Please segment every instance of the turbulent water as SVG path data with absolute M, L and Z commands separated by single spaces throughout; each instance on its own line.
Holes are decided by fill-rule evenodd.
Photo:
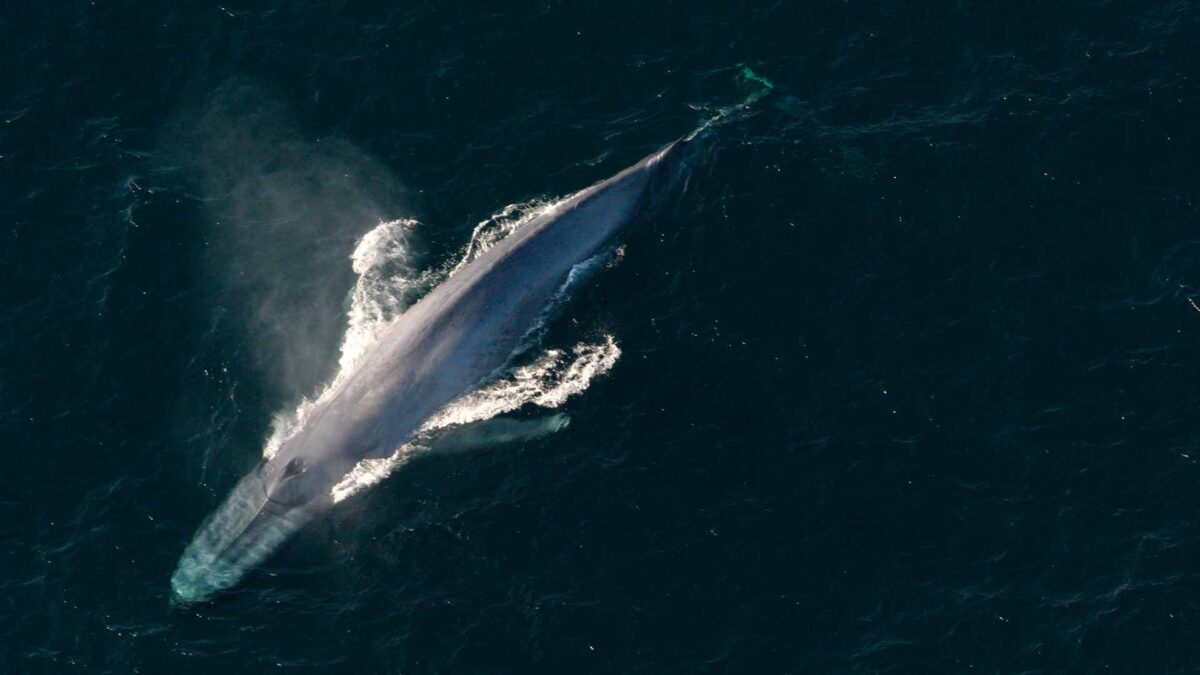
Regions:
M 303 2 L 150 3 L 134 1 L 10 3 L 0 14 L 0 486 L 0 673 L 848 673 L 1185 673 L 1198 671 L 1200 249 L 1199 10 L 1195 3 L 545 2 L 519 4 Z M 389 459 L 363 463 L 335 489 L 336 506 L 294 535 L 234 588 L 202 604 L 172 605 L 170 575 L 197 527 L 283 439 L 392 318 L 522 221 L 749 99 L 689 162 L 686 176 L 645 206 L 616 250 L 584 267 L 522 353 L 479 390 L 445 408 Z

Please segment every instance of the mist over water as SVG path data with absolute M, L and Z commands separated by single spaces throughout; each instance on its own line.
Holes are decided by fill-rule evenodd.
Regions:
M 408 194 L 392 171 L 337 134 L 316 138 L 302 129 L 289 103 L 277 89 L 258 79 L 232 78 L 176 114 L 161 133 L 162 160 L 203 202 L 208 222 L 203 241 L 204 269 L 224 291 L 216 314 L 234 319 L 245 333 L 264 377 L 285 397 L 305 394 L 332 370 L 328 355 L 343 340 L 345 295 L 358 273 L 354 266 L 371 265 L 348 257 L 357 240 L 393 214 L 407 212 Z M 403 266 L 388 278 L 359 279 L 359 285 L 400 283 L 416 260 L 418 244 L 412 236 L 403 239 L 404 254 L 374 249 L 370 240 L 363 255 L 391 255 L 389 264 Z M 406 296 L 402 289 L 361 289 L 355 292 L 375 292 L 375 300 L 358 302 L 360 307 L 402 302 Z M 373 325 L 371 317 L 354 317 L 357 325 Z

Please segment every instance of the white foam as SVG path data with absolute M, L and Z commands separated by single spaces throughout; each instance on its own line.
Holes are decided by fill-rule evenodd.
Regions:
M 418 444 L 409 443 L 398 449 L 391 457 L 375 459 L 366 459 L 359 461 L 347 475 L 331 489 L 332 500 L 336 503 L 380 481 L 405 462 L 407 458 L 420 453 L 425 447 Z
M 364 236 L 357 245 L 351 257 L 353 270 L 358 276 L 351 298 L 347 330 L 341 349 L 339 375 L 348 372 L 375 341 L 383 329 L 419 297 L 433 287 L 439 276 L 432 270 L 417 272 L 411 259 L 409 237 L 411 229 L 419 223 L 411 219 L 401 219 L 382 223 Z
M 605 335 L 602 344 L 577 344 L 568 356 L 563 350 L 549 349 L 531 364 L 512 370 L 509 374 L 453 402 L 432 417 L 422 428 L 426 431 L 480 421 L 532 404 L 547 408 L 558 408 L 571 396 L 587 389 L 593 379 L 611 369 L 622 353 L 611 335 Z
M 476 225 L 472 233 L 471 239 L 458 261 L 450 271 L 449 275 L 453 274 L 514 231 L 523 224 L 562 203 L 566 198 L 558 200 L 534 200 L 510 205 Z

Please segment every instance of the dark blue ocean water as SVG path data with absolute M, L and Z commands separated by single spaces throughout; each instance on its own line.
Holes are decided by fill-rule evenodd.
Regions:
M 1200 672 L 1200 362 L 1200 9 L 1193 2 L 401 3 L 229 2 L 7 2 L 0 12 L 0 671 L 7 673 L 837 673 Z M 546 334 L 547 349 L 613 336 L 623 355 L 554 413 L 569 415 L 570 427 L 537 439 L 419 457 L 310 526 L 234 590 L 195 606 L 171 605 L 169 577 L 196 528 L 261 455 L 273 421 L 332 378 L 346 326 L 356 241 L 383 220 L 414 219 L 408 255 L 423 269 L 452 264 L 479 223 L 511 204 L 555 198 L 610 175 L 748 94 L 743 65 L 774 81 L 777 89 L 721 130 L 682 188 L 630 228 L 622 260 L 581 291 Z M 538 420 L 547 411 L 527 405 L 507 417 Z

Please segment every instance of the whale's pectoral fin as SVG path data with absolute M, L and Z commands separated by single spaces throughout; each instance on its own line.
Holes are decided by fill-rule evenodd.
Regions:
M 536 419 L 521 420 L 497 417 L 465 425 L 452 427 L 441 430 L 429 442 L 430 451 L 442 453 L 452 453 L 461 452 L 511 443 L 524 442 L 544 437 L 562 430 L 569 426 L 570 420 L 568 415 L 561 413 Z

